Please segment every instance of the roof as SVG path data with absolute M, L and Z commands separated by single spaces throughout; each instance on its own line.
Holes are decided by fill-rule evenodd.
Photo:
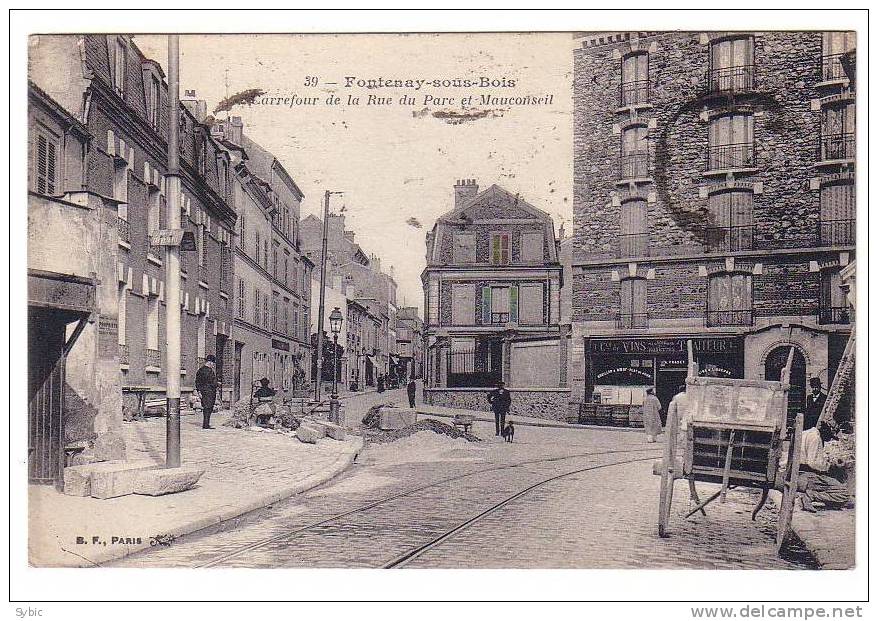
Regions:
M 440 216 L 437 221 L 444 220 L 454 220 L 458 219 L 460 214 L 484 201 L 489 198 L 494 197 L 504 200 L 512 207 L 518 208 L 538 219 L 551 221 L 549 214 L 535 207 L 526 201 L 508 191 L 497 184 L 493 184 L 477 194 L 469 200 Z
M 254 141 L 247 135 L 243 133 L 241 146 L 245 150 L 248 156 L 248 162 L 253 169 L 261 176 L 266 179 L 271 179 L 273 174 L 277 174 L 280 179 L 300 201 L 304 198 L 304 194 L 294 181 L 280 161 L 270 152 Z

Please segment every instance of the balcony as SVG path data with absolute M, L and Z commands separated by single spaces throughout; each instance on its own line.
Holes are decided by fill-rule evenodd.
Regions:
M 824 220 L 820 222 L 819 239 L 819 246 L 823 247 L 828 246 L 841 246 L 854 245 L 856 241 L 855 220 L 851 219 L 844 219 L 840 220 Z
M 709 146 L 708 150 L 707 167 L 708 171 L 722 171 L 732 169 L 754 168 L 756 165 L 756 156 L 754 144 L 750 142 L 748 143 L 739 143 L 723 145 Z
M 129 346 L 126 344 L 119 344 L 119 358 L 120 364 L 125 365 L 129 365 Z
M 754 247 L 754 225 L 747 225 L 745 226 L 717 227 L 713 226 L 705 227 L 703 249 L 705 253 L 722 252 L 735 252 L 747 250 L 752 250 Z
M 834 307 L 829 307 L 821 306 L 818 311 L 818 320 L 819 324 L 824 325 L 830 324 L 845 325 L 850 324 L 854 322 L 854 309 L 846 306 Z
M 621 83 L 619 91 L 619 106 L 623 107 L 641 104 L 647 104 L 649 101 L 649 80 L 635 80 Z
M 838 53 L 834 54 L 822 55 L 822 81 L 831 81 L 849 79 L 842 63 L 842 58 L 848 53 Z
M 856 151 L 855 148 L 855 134 L 852 132 L 843 132 L 839 133 L 826 133 L 820 135 L 818 153 L 818 160 L 822 162 L 836 160 L 854 160 Z
M 756 69 L 754 64 L 711 69 L 708 74 L 708 90 L 710 94 L 721 93 L 733 93 L 752 92 L 756 86 Z
M 616 330 L 648 329 L 649 325 L 649 317 L 648 313 L 617 313 L 615 319 Z
M 649 177 L 649 156 L 648 152 L 635 152 L 620 155 L 619 160 L 619 180 L 625 180 L 643 178 Z
M 639 233 L 637 234 L 625 234 L 619 235 L 619 249 L 618 258 L 641 257 L 648 256 L 649 252 L 649 233 Z
M 160 350 L 156 349 L 151 349 L 147 348 L 146 351 L 146 366 L 159 367 L 161 366 L 161 354 Z
M 117 220 L 118 239 L 123 242 L 130 244 L 130 226 L 129 221 L 120 217 Z
M 723 326 L 751 326 L 753 323 L 753 313 L 752 309 L 741 310 L 715 310 L 706 312 L 706 323 L 708 327 Z

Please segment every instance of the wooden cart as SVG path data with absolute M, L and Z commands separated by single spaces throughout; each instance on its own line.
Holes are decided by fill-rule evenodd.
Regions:
M 705 377 L 697 377 L 697 363 L 690 363 L 686 391 L 687 402 L 685 431 L 680 429 L 679 413 L 670 412 L 667 420 L 665 449 L 659 472 L 661 478 L 658 528 L 659 536 L 667 537 L 674 483 L 678 479 L 687 479 L 694 507 L 685 517 L 698 512 L 707 515 L 704 508 L 718 497 L 724 503 L 727 490 L 736 487 L 761 488 L 762 494 L 751 516 L 754 521 L 772 488 L 783 492 L 778 519 L 776 542 L 779 551 L 788 533 L 797 492 L 800 488 L 799 475 L 803 414 L 797 414 L 788 444 L 786 465 L 782 464 L 781 457 L 785 443 L 790 370 L 792 363 L 792 351 L 779 381 L 770 381 Z M 719 490 L 703 501 L 698 498 L 695 482 L 708 482 L 720 484 Z M 682 457 L 678 454 L 678 438 L 684 434 L 685 444 Z M 693 360 L 690 341 L 690 361 Z

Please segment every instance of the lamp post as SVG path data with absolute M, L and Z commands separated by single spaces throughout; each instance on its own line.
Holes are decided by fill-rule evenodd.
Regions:
M 333 335 L 334 348 L 333 351 L 333 373 L 332 392 L 330 402 L 330 422 L 336 424 L 340 424 L 340 417 L 339 413 L 340 405 L 338 398 L 337 372 L 338 362 L 338 336 L 342 326 L 343 317 L 339 307 L 335 307 L 329 317 L 331 331 Z

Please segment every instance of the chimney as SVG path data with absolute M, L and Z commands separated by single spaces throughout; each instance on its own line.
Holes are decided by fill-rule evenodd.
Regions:
M 180 98 L 180 103 L 184 105 L 193 115 L 198 122 L 203 122 L 207 116 L 207 110 L 206 101 L 197 99 L 196 90 L 184 90 L 184 96 Z
M 232 116 L 228 122 L 229 128 L 228 126 L 227 138 L 233 143 L 240 146 L 243 141 L 243 123 L 241 117 L 237 116 Z
M 475 179 L 465 179 L 461 180 L 458 180 L 454 186 L 454 205 L 455 209 L 458 208 L 470 200 L 478 194 L 478 186 Z

